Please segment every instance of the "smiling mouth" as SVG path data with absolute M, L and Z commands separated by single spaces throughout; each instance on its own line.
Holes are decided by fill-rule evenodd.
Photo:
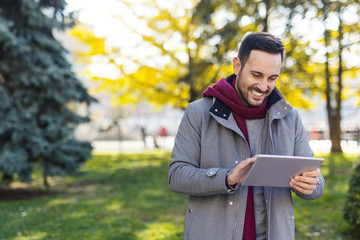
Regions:
M 255 96 L 260 97 L 264 95 L 264 92 L 255 91 L 253 88 L 251 91 Z

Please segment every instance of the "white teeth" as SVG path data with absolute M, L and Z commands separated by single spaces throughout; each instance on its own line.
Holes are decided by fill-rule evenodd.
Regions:
M 264 94 L 253 90 L 251 91 L 255 96 L 259 96 L 259 97 L 263 95 Z

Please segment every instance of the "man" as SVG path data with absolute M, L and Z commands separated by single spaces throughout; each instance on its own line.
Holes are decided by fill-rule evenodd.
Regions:
M 259 154 L 306 156 L 313 156 L 306 133 L 298 113 L 288 104 L 275 86 L 279 76 L 285 49 L 280 40 L 267 33 L 252 33 L 243 40 L 238 55 L 233 61 L 234 74 L 220 80 L 204 92 L 204 97 L 188 105 L 178 130 L 172 155 L 169 166 L 169 186 L 175 192 L 190 195 L 185 222 L 183 238 L 192 240 L 269 239 L 274 240 L 295 239 L 294 213 L 291 194 L 293 190 L 301 199 L 315 199 L 322 195 L 325 183 L 320 170 L 306 172 L 290 180 L 289 188 L 271 187 L 249 187 L 241 185 L 242 181 Z

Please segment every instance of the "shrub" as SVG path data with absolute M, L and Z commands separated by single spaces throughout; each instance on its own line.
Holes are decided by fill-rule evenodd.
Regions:
M 360 160 L 358 160 L 352 173 L 349 184 L 349 188 L 347 197 L 343 211 L 344 217 L 345 220 L 353 227 L 354 231 L 353 233 L 357 235 L 358 236 L 360 236 Z

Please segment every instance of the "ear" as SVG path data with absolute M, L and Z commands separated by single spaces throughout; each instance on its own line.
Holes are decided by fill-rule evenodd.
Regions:
M 233 60 L 233 66 L 234 74 L 237 75 L 238 75 L 241 69 L 241 63 L 239 58 L 237 57 L 236 56 Z

